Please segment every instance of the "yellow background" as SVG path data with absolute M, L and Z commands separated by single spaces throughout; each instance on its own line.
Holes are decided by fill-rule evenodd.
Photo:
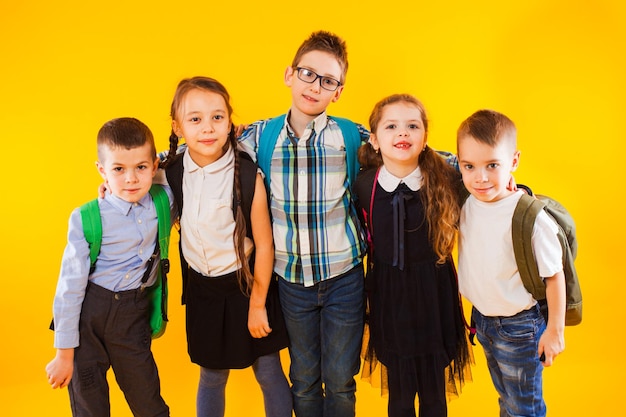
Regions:
M 0 338 L 0 413 L 4 416 L 69 416 L 67 393 L 49 389 L 43 367 L 53 357 L 52 334 L 47 328 L 70 210 L 95 196 L 99 179 L 94 165 L 96 132 L 107 119 L 133 115 L 148 124 L 156 135 L 158 149 L 166 149 L 169 132 L 169 105 L 177 82 L 183 77 L 206 74 L 224 82 L 233 97 L 236 123 L 246 123 L 285 112 L 291 97 L 281 78 L 299 44 L 312 31 L 322 29 L 336 32 L 348 41 L 350 68 L 343 96 L 329 111 L 365 124 L 374 103 L 388 93 L 409 92 L 424 100 L 431 120 L 430 143 L 435 149 L 455 150 L 455 129 L 464 118 L 479 108 L 494 108 L 507 114 L 518 124 L 521 163 L 516 179 L 556 198 L 569 208 L 577 221 L 580 250 L 577 262 L 585 301 L 584 324 L 566 330 L 566 350 L 544 374 L 545 395 L 551 416 L 612 416 L 621 414 L 624 366 L 624 219 L 622 175 L 626 130 L 624 126 L 626 7 L 622 1 L 419 1 L 370 0 L 312 1 L 115 1 L 0 1 L 0 121 L 4 159 L 0 167 L 1 217 L 5 219 L 0 248 Z M 162 379 L 162 392 L 174 416 L 193 416 L 198 371 L 185 354 L 184 311 L 180 306 L 179 268 L 171 274 L 171 320 L 166 335 L 153 344 Z M 475 348 L 474 380 L 449 407 L 450 416 L 497 416 L 496 396 L 487 372 L 481 348 Z M 227 391 L 227 416 L 263 416 L 262 398 L 251 372 L 247 370 L 232 372 Z M 358 417 L 386 415 L 386 402 L 375 389 L 359 380 L 356 409 Z M 131 416 L 116 385 L 112 384 L 113 415 Z M 177 266 L 175 245 L 171 262 Z

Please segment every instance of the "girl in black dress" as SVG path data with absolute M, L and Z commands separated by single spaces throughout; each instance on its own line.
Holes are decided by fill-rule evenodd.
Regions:
M 369 309 L 364 374 L 368 374 L 379 360 L 384 366 L 389 392 L 388 415 L 392 417 L 415 416 L 415 394 L 419 396 L 419 416 L 424 417 L 447 416 L 447 393 L 456 392 L 458 387 L 469 376 L 466 368 L 471 360 L 453 261 L 451 255 L 455 242 L 459 212 L 458 189 L 461 185 L 459 174 L 438 154 L 427 146 L 427 122 L 423 105 L 411 95 L 393 95 L 377 103 L 370 117 L 371 138 L 369 144 L 360 149 L 359 160 L 366 170 L 361 172 L 356 182 L 355 189 L 361 215 L 369 235 L 368 267 L 366 285 Z

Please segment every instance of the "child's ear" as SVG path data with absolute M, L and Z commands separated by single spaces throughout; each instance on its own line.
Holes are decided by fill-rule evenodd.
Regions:
M 294 69 L 290 66 L 288 66 L 285 71 L 284 77 L 284 81 L 287 86 L 291 88 L 294 73 Z
M 511 171 L 512 172 L 516 170 L 519 164 L 521 153 L 519 150 L 516 150 L 513 156 L 512 166 Z
M 378 152 L 378 151 L 380 147 L 375 133 L 370 133 L 370 135 L 369 142 L 373 149 Z
M 332 102 L 337 102 L 339 99 L 343 90 L 344 86 L 342 85 L 335 90 L 332 100 Z
M 179 138 L 183 136 L 182 133 L 182 131 L 178 124 L 175 120 L 172 120 L 171 127 L 172 125 L 172 130 Z
M 155 176 L 157 171 L 159 167 L 159 164 L 160 160 L 157 156 L 154 161 L 152 177 L 154 177 Z
M 100 162 L 101 161 L 96 161 L 96 166 L 99 173 L 106 183 L 107 180 L 106 175 L 106 173 L 104 167 Z

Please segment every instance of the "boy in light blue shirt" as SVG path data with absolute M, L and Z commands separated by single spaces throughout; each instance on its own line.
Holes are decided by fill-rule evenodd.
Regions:
M 98 133 L 98 157 L 97 168 L 111 192 L 98 200 L 102 223 L 102 242 L 97 261 L 91 272 L 89 245 L 84 235 L 80 209 L 75 209 L 70 216 L 67 244 L 64 253 L 53 307 L 56 356 L 45 368 L 52 388 L 68 387 L 73 416 L 110 416 L 109 395 L 106 374 L 109 367 L 113 368 L 118 383 L 134 415 L 169 416 L 169 409 L 160 394 L 160 383 L 157 367 L 151 351 L 150 302 L 145 289 L 155 282 L 158 262 L 151 264 L 149 260 L 155 252 L 158 224 L 156 210 L 149 192 L 158 167 L 153 135 L 146 125 L 134 118 L 118 118 L 105 123 Z M 149 264 L 151 268 L 147 281 L 142 282 Z M 170 190 L 166 186 L 171 208 L 173 199 Z

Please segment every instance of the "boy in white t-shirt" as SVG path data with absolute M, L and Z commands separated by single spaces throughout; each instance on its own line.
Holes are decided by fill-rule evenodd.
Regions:
M 458 275 L 460 292 L 473 304 L 472 317 L 476 324 L 477 337 L 484 350 L 494 386 L 499 392 L 500 416 L 545 416 L 546 408 L 542 392 L 542 366 L 550 366 L 555 358 L 564 348 L 565 298 L 565 283 L 562 264 L 562 251 L 557 235 L 557 225 L 543 212 L 539 213 L 534 226 L 532 244 L 540 274 L 546 282 L 547 301 L 550 313 L 547 325 L 540 311 L 537 302 L 525 288 L 520 277 L 515 260 L 511 230 L 514 209 L 523 192 L 506 189 L 512 173 L 518 166 L 520 155 L 516 142 L 516 129 L 514 123 L 503 114 L 489 110 L 480 110 L 469 117 L 460 126 L 457 133 L 457 152 L 464 185 L 471 194 L 462 208 L 460 219 Z

